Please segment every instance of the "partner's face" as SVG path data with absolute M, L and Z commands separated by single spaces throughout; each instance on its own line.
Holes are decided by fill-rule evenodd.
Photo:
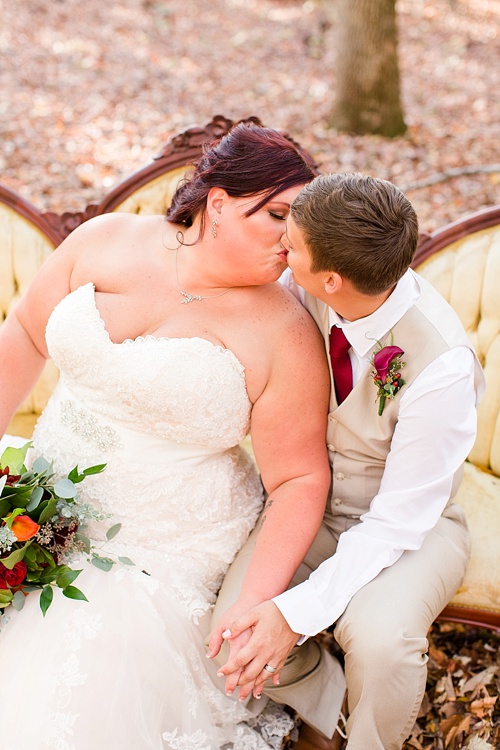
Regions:
M 227 224 L 226 243 L 231 255 L 231 261 L 234 265 L 235 252 L 237 253 L 238 265 L 242 281 L 248 282 L 249 271 L 253 272 L 256 284 L 275 282 L 286 268 L 286 251 L 281 243 L 281 240 L 289 213 L 291 204 L 303 186 L 299 185 L 279 193 L 252 215 L 246 216 L 247 212 L 262 199 L 256 196 L 230 200 L 228 216 L 230 220 Z
M 287 255 L 286 259 L 296 283 L 301 286 L 308 292 L 318 297 L 324 292 L 323 275 L 311 271 L 311 265 L 312 261 L 310 252 L 307 246 L 302 232 L 289 214 L 286 224 L 286 231 L 282 238 L 282 243 L 287 251 Z

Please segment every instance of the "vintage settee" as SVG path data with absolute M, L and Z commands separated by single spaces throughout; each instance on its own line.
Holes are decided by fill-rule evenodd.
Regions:
M 486 373 L 487 389 L 479 409 L 479 427 L 477 440 L 467 462 L 458 500 L 465 509 L 471 530 L 473 549 L 470 567 L 462 587 L 442 614 L 442 618 L 500 630 L 500 296 L 496 290 L 500 280 L 500 205 L 477 213 L 422 238 L 413 266 L 438 289 L 458 313 L 476 348 Z M 112 211 L 125 211 L 139 213 L 164 213 L 177 183 L 200 153 L 202 144 L 226 132 L 232 123 L 226 117 L 216 116 L 205 126 L 192 128 L 172 138 L 153 161 L 111 190 L 100 203 L 87 206 L 83 212 L 44 213 L 5 186 L 0 185 L 0 323 L 27 286 L 42 263 L 58 244 L 79 224 L 96 215 Z M 19 410 L 9 428 L 9 433 L 29 437 L 37 417 L 46 402 L 57 379 L 57 372 L 49 361 L 36 387 Z

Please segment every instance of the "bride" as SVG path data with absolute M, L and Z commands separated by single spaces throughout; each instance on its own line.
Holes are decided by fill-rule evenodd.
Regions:
M 75 230 L 51 256 L 0 330 L 0 436 L 38 376 L 47 357 L 52 357 L 60 370 L 59 384 L 34 430 L 32 456 L 50 457 L 61 476 L 75 466 L 108 465 L 102 475 L 87 478 L 80 492 L 123 527 L 106 549 L 134 560 L 135 568 L 117 566 L 108 574 L 80 560 L 83 571 L 78 580 L 90 603 L 75 602 L 58 595 L 43 619 L 35 592 L 28 596 L 23 611 L 14 613 L 0 635 L 1 750 L 205 750 L 279 747 L 291 721 L 282 709 L 224 694 L 224 682 L 206 657 L 209 614 L 225 572 L 256 522 L 263 506 L 263 488 L 251 460 L 239 444 L 250 430 L 256 459 L 268 498 L 256 549 L 236 607 L 242 612 L 284 590 L 309 547 L 321 522 L 330 480 L 325 438 L 329 385 L 323 342 L 305 310 L 276 281 L 286 266 L 280 239 L 292 200 L 315 171 L 299 148 L 277 131 L 241 123 L 203 154 L 190 179 L 178 189 L 166 217 L 111 214 L 94 218 Z M 102 531 L 96 526 L 92 538 L 102 539 Z

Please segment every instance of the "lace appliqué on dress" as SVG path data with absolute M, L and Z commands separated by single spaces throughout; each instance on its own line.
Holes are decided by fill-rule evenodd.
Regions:
M 83 640 L 94 640 L 101 628 L 99 616 L 90 616 L 81 610 L 76 610 L 66 621 L 61 640 L 61 662 L 53 686 L 54 697 L 53 704 L 53 711 L 47 723 L 47 727 L 44 739 L 48 747 L 58 750 L 76 750 L 76 746 L 73 741 L 73 728 L 79 714 L 68 710 L 71 703 L 73 688 L 84 684 L 88 676 L 80 672 L 80 661 L 78 655 Z
M 60 407 L 60 416 L 61 422 L 83 438 L 85 440 L 89 442 L 95 442 L 100 451 L 106 452 L 115 450 L 122 446 L 116 432 L 113 428 L 99 424 L 95 416 L 80 408 L 72 401 L 64 401 Z

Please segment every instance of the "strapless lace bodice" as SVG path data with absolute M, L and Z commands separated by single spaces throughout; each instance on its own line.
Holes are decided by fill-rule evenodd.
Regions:
M 215 451 L 228 448 L 239 443 L 248 431 L 250 404 L 245 388 L 244 369 L 231 351 L 201 338 L 158 338 L 146 336 L 116 344 L 111 341 L 95 304 L 94 286 L 90 283 L 81 287 L 64 299 L 54 311 L 49 321 L 46 334 L 49 353 L 61 371 L 61 379 L 79 401 L 90 400 L 96 413 L 109 420 L 138 431 L 152 433 L 161 438 L 179 443 L 206 446 Z
M 86 284 L 64 298 L 49 318 L 46 335 L 49 352 L 60 370 L 60 380 L 34 432 L 34 452 L 53 459 L 57 471 L 66 472 L 77 463 L 81 468 L 98 463 L 107 463 L 105 472 L 80 486 L 92 502 L 123 524 L 114 546 L 148 569 L 169 559 L 168 571 L 177 567 L 172 558 L 183 560 L 175 579 L 166 574 L 194 616 L 207 609 L 226 569 L 256 521 L 262 502 L 262 491 L 254 467 L 239 443 L 248 431 L 251 405 L 246 391 L 244 369 L 233 353 L 202 338 L 157 338 L 149 336 L 116 344 L 111 341 L 96 306 L 93 284 Z M 94 538 L 102 538 L 103 530 L 93 529 Z

